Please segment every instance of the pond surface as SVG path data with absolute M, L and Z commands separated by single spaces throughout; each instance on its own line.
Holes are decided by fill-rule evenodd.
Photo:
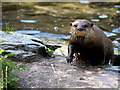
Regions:
M 82 2 L 68 3 L 55 3 L 41 2 L 43 3 L 37 2 L 31 3 L 11 2 L 4 2 L 2 3 L 2 7 L 3 23 L 0 23 L 0 25 L 3 25 L 3 30 L 5 30 L 5 25 L 12 26 L 15 31 L 21 33 L 23 33 L 35 36 L 35 37 L 50 41 L 50 40 L 56 42 L 56 43 L 67 44 L 70 37 L 71 32 L 69 24 L 70 22 L 75 20 L 78 19 L 86 19 L 90 21 L 100 27 L 104 32 L 113 42 L 115 50 L 115 54 L 118 54 L 120 50 L 120 7 L 120 3 L 116 2 L 96 3 L 92 3 L 88 1 L 80 1 Z

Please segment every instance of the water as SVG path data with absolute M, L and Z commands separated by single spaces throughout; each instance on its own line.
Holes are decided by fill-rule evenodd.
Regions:
M 87 4 L 91 2 L 87 1 L 80 1 L 80 3 L 82 3 Z
M 115 50 L 116 55 L 117 54 L 119 53 L 118 49 L 120 48 L 120 41 L 119 37 L 120 31 L 120 7 L 120 3 L 112 2 L 106 2 L 102 3 L 96 2 L 98 3 L 86 1 L 79 1 L 81 2 L 69 3 L 54 3 L 46 2 L 42 3 L 38 2 L 21 3 L 17 2 L 11 3 L 13 2 L 3 2 L 2 5 L 2 9 L 3 23 L 0 23 L 0 25 L 3 25 L 3 30 L 5 30 L 5 23 L 9 23 L 8 26 L 13 26 L 11 25 L 15 26 L 13 27 L 16 32 L 23 33 L 27 34 L 32 35 L 35 37 L 44 39 L 49 41 L 52 40 L 57 43 L 62 42 L 60 43 L 64 42 L 64 44 L 67 44 L 70 37 L 71 32 L 69 23 L 72 22 L 77 19 L 86 19 L 90 21 L 94 24 L 103 29 L 104 32 L 113 42 Z M 117 43 L 117 44 L 115 43 L 116 41 Z
M 118 35 L 117 34 L 104 31 L 104 33 L 105 33 L 107 37 L 114 36 Z
M 120 33 L 120 27 L 116 28 L 111 31 L 115 33 Z
M 113 3 L 92 3 L 88 1 L 79 1 L 81 2 L 71 3 L 37 3 L 39 2 L 33 3 L 6 3 L 2 3 L 3 15 L 3 22 L 8 22 L 12 23 L 9 25 L 13 25 L 15 26 L 14 29 L 17 30 L 38 30 L 42 32 L 54 33 L 59 34 L 69 34 L 70 30 L 69 22 L 76 20 L 74 19 L 87 19 L 89 20 L 98 26 L 102 27 L 101 26 L 110 32 L 113 30 L 111 29 L 117 28 L 118 25 L 119 27 L 119 23 L 113 18 L 117 18 L 118 20 L 117 16 L 118 12 L 119 4 Z M 108 24 L 114 24 L 114 27 L 110 28 L 112 27 Z
M 2 25 L 8 25 L 10 23 L 0 23 L 0 27 Z
M 116 25 L 112 24 L 111 24 L 112 27 Z
M 25 23 L 34 23 L 38 21 L 34 20 L 20 20 L 20 22 Z
M 56 38 L 58 42 L 55 43 L 60 43 L 61 41 L 61 45 L 62 44 L 66 43 L 63 41 L 68 41 L 70 39 L 70 35 L 58 34 L 49 33 L 45 32 L 41 32 L 36 30 L 20 30 L 18 31 L 14 31 L 18 33 L 31 35 L 37 38 L 46 39 L 49 41 L 56 41 Z
M 120 5 L 115 5 L 114 7 L 116 8 L 120 8 Z
M 107 70 L 119 71 L 120 71 L 120 66 L 110 66 L 105 68 Z
M 95 22 L 99 22 L 101 20 L 97 19 L 91 19 L 91 21 Z
M 120 14 L 120 10 L 117 11 L 115 12 Z
M 119 42 L 117 41 L 116 41 L 111 42 L 114 43 L 117 47 Z
M 24 34 L 32 35 L 40 33 L 40 31 L 34 30 L 20 30 L 15 32 L 19 33 Z
M 101 15 L 97 17 L 101 18 L 104 19 L 104 18 L 108 18 L 108 15 Z

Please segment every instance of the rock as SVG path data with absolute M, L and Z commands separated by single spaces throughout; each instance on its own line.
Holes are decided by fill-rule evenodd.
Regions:
M 120 66 L 120 55 L 114 54 L 114 61 L 113 65 L 116 66 Z
M 118 81 L 119 79 L 118 74 L 120 74 L 116 71 L 114 71 L 108 70 L 108 71 L 103 69 L 88 67 L 84 67 L 78 68 L 80 67 L 72 66 L 71 64 L 67 64 L 65 61 L 66 58 L 62 57 L 62 58 L 58 56 L 59 57 L 53 58 L 48 58 L 50 59 L 43 58 L 43 60 L 41 61 L 29 63 L 26 64 L 26 63 L 21 62 L 21 65 L 19 62 L 15 62 L 17 66 L 22 65 L 23 65 L 27 68 L 29 68 L 29 71 L 18 71 L 13 73 L 21 78 L 17 83 L 20 87 L 25 88 L 58 88 L 58 84 L 60 88 L 113 88 L 117 88 L 119 83 Z M 51 67 L 51 63 L 53 65 L 54 69 Z M 87 90 L 91 90 L 91 89 L 84 89 Z M 102 90 L 104 89 L 99 89 Z M 112 90 L 114 89 L 109 89 Z M 57 78 L 56 76 L 57 74 Z M 58 83 L 59 81 L 59 85 Z M 93 90 L 95 89 L 92 89 Z
M 57 55 L 63 56 L 67 57 L 68 55 L 68 46 L 64 46 L 66 45 L 62 46 L 62 47 L 55 50 L 54 54 Z
M 13 32 L 11 32 L 8 34 L 3 31 L 0 31 L 0 41 L 6 41 L 0 44 L 0 49 L 4 49 L 6 51 L 2 54 L 9 54 L 7 53 L 17 54 L 11 57 L 16 58 L 17 62 L 18 60 L 22 61 L 26 61 L 29 62 L 33 60 L 36 60 L 32 58 L 37 58 L 35 57 L 40 58 L 41 56 L 45 56 L 46 54 L 46 46 L 43 44 L 42 43 L 40 40 L 40 39 L 34 37 L 29 35 L 21 34 Z

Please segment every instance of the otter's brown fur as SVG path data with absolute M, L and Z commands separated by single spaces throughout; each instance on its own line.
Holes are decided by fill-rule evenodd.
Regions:
M 106 36 L 101 29 L 97 27 L 98 26 L 92 24 L 92 23 L 87 20 L 81 19 L 79 19 L 74 22 L 70 23 L 72 32 L 70 40 L 68 46 L 68 54 L 69 54 L 67 58 L 67 62 L 71 63 L 73 58 L 73 54 L 75 53 L 79 53 L 80 54 L 80 58 L 85 61 L 88 62 L 93 65 L 105 65 L 109 64 L 109 62 L 113 63 L 113 58 L 114 52 L 112 44 L 112 41 L 108 38 Z

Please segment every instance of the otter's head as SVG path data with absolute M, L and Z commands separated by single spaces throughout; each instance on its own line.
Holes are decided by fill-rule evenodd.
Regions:
M 70 23 L 71 29 L 71 30 L 77 34 L 82 36 L 83 35 L 88 32 L 89 32 L 89 29 L 90 31 L 93 26 L 93 24 L 87 20 L 81 19 L 79 19 L 75 21 Z
M 78 40 L 76 41 L 80 43 L 79 44 L 83 45 L 87 45 L 88 47 L 92 47 L 94 43 L 96 36 L 94 31 L 94 27 L 92 23 L 87 20 L 81 19 L 79 19 L 75 21 L 70 23 L 71 28 L 72 32 L 72 39 L 73 41 Z

